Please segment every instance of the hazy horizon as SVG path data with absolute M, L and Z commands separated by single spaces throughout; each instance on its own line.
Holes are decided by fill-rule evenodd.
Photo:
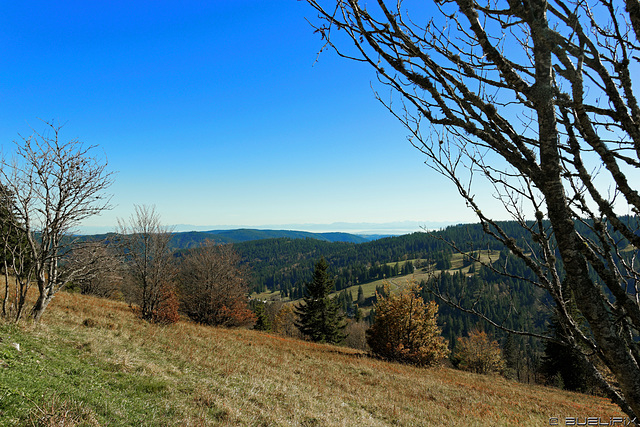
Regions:
M 200 232 L 224 230 L 249 229 L 264 230 L 282 230 L 301 231 L 317 233 L 340 232 L 359 235 L 399 235 L 428 230 L 438 229 L 457 224 L 457 222 L 444 222 L 396 221 L 398 222 L 374 223 L 363 222 L 359 223 L 339 222 L 322 224 L 318 223 L 248 225 L 244 224 L 218 225 L 205 225 L 175 224 L 167 226 L 174 232 L 184 232 L 193 231 Z M 77 228 L 80 234 L 86 235 L 107 233 L 115 231 L 117 227 L 107 226 L 82 226 Z

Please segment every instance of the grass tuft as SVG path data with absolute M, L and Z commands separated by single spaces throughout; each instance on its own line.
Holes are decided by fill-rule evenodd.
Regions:
M 85 426 L 100 426 L 95 414 L 90 408 L 86 408 L 81 402 L 65 399 L 56 393 L 52 393 L 41 406 L 33 401 L 33 406 L 27 418 L 26 425 L 37 427 L 62 427 Z

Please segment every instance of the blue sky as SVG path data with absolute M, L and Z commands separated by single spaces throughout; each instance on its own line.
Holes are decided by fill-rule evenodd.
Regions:
M 323 43 L 304 18 L 314 20 L 315 12 L 303 1 L 118 1 L 4 2 L 0 15 L 0 144 L 4 154 L 13 149 L 10 141 L 44 128 L 37 118 L 65 123 L 62 134 L 65 139 L 77 138 L 89 144 L 98 144 L 108 158 L 110 169 L 118 172 L 111 190 L 114 209 L 87 221 L 84 225 L 114 227 L 118 218 L 128 218 L 135 204 L 155 205 L 165 224 L 266 226 L 265 225 L 410 222 L 414 224 L 473 221 L 472 213 L 465 209 L 451 184 L 424 165 L 424 157 L 407 142 L 405 130 L 374 97 L 375 76 L 367 66 L 342 59 L 330 51 L 317 55 Z

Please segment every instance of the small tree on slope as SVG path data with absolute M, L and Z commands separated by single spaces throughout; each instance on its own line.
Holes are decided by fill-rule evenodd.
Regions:
M 343 320 L 343 316 L 340 312 L 338 301 L 329 297 L 334 287 L 334 282 L 329 276 L 327 270 L 329 265 L 323 257 L 316 263 L 312 282 L 306 284 L 304 302 L 296 307 L 296 312 L 299 316 L 300 320 L 295 324 L 301 332 L 315 342 L 323 342 L 336 344 L 344 340 L 345 336 L 343 332 L 346 325 Z
M 113 182 L 113 173 L 107 170 L 107 159 L 92 155 L 96 146 L 88 146 L 77 140 L 63 141 L 60 135 L 61 126 L 45 122 L 45 130 L 42 134 L 36 131 L 30 136 L 15 142 L 14 158 L 7 159 L 0 155 L 0 194 L 1 210 L 12 213 L 12 220 L 3 222 L 3 230 L 20 237 L 19 245 L 10 244 L 4 239 L 4 256 L 9 255 L 9 261 L 17 277 L 33 278 L 38 291 L 37 299 L 30 312 L 31 316 L 37 323 L 57 292 L 86 272 L 89 266 L 77 264 L 77 268 L 62 269 L 69 254 L 86 243 L 77 237 L 75 228 L 85 220 L 110 208 L 110 195 L 105 192 Z M 28 272 L 18 266 L 29 260 Z M 28 281 L 23 285 L 29 287 Z
M 473 330 L 469 332 L 468 337 L 458 337 L 457 344 L 454 354 L 454 358 L 457 363 L 457 367 L 461 369 L 481 374 L 498 373 L 502 372 L 505 367 L 505 362 L 499 344 L 488 336 L 486 332 L 479 330 Z
M 415 284 L 399 294 L 392 294 L 387 291 L 387 296 L 377 294 L 377 303 L 375 307 L 375 322 L 367 332 L 367 340 L 372 352 L 386 359 L 425 366 L 435 364 L 450 353 L 446 341 L 441 335 L 441 331 L 437 324 L 437 304 L 431 301 L 426 305 L 420 294 L 419 289 Z

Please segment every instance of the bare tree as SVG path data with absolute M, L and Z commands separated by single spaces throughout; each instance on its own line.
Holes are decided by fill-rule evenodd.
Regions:
M 207 241 L 201 247 L 193 249 L 183 257 L 178 278 L 180 286 L 182 309 L 191 319 L 197 322 L 210 325 L 231 326 L 243 326 L 251 323 L 256 320 L 253 313 L 248 307 L 248 289 L 244 271 L 240 264 L 241 258 L 231 245 L 217 245 L 211 241 Z
M 633 85 L 640 75 L 640 3 L 636 0 L 613 1 L 605 0 L 437 0 L 429 7 L 413 3 L 411 13 L 401 0 L 393 3 L 379 0 L 362 5 L 358 0 L 308 1 L 318 11 L 317 32 L 339 55 L 366 63 L 376 71 L 379 81 L 401 95 L 399 103 L 376 96 L 408 128 L 411 143 L 428 157 L 428 165 L 451 180 L 486 231 L 524 261 L 535 276 L 533 283 L 546 291 L 553 303 L 565 336 L 564 344 L 576 349 L 614 401 L 631 417 L 640 416 L 640 350 L 637 343 L 640 326 L 640 289 L 636 255 L 640 245 L 637 216 L 640 212 L 640 196 L 633 180 L 640 168 L 640 109 Z M 475 194 L 478 177 L 489 183 L 504 211 L 528 231 L 534 244 L 529 247 L 517 243 L 497 222 Z M 599 357 L 617 379 L 609 383 L 582 348 Z M 572 298 L 589 325 L 584 332 L 568 308 Z M 500 321 L 484 317 L 500 327 Z
M 97 146 L 86 146 L 78 140 L 62 141 L 60 137 L 61 126 L 46 122 L 47 127 L 44 133 L 35 132 L 30 136 L 15 142 L 16 156 L 10 161 L 4 158 L 0 159 L 0 182 L 3 193 L 2 200 L 11 200 L 15 220 L 10 222 L 16 232 L 26 236 L 26 252 L 14 252 L 12 256 L 16 265 L 20 263 L 20 257 L 27 256 L 32 274 L 15 276 L 34 277 L 40 295 L 31 310 L 31 317 L 37 322 L 57 292 L 73 279 L 77 272 L 69 269 L 62 275 L 60 266 L 66 256 L 81 242 L 72 237 L 74 229 L 80 222 L 109 208 L 110 195 L 104 192 L 112 183 L 112 173 L 107 171 L 107 160 L 91 155 Z
M 123 288 L 123 293 L 129 304 L 135 305 L 140 309 L 140 314 L 144 319 L 153 320 L 167 293 L 167 289 L 172 287 L 176 271 L 171 248 L 169 244 L 171 239 L 171 231 L 169 227 L 162 225 L 160 218 L 153 206 L 136 206 L 135 211 L 127 222 L 120 220 L 117 232 L 117 244 L 125 261 L 125 284 Z
M 62 268 L 63 275 L 66 271 L 76 271 L 74 283 L 82 294 L 92 295 L 105 298 L 113 297 L 119 291 L 123 278 L 122 270 L 123 264 L 121 258 L 115 253 L 114 249 L 108 245 L 109 241 L 90 241 L 75 249 L 71 253 Z

